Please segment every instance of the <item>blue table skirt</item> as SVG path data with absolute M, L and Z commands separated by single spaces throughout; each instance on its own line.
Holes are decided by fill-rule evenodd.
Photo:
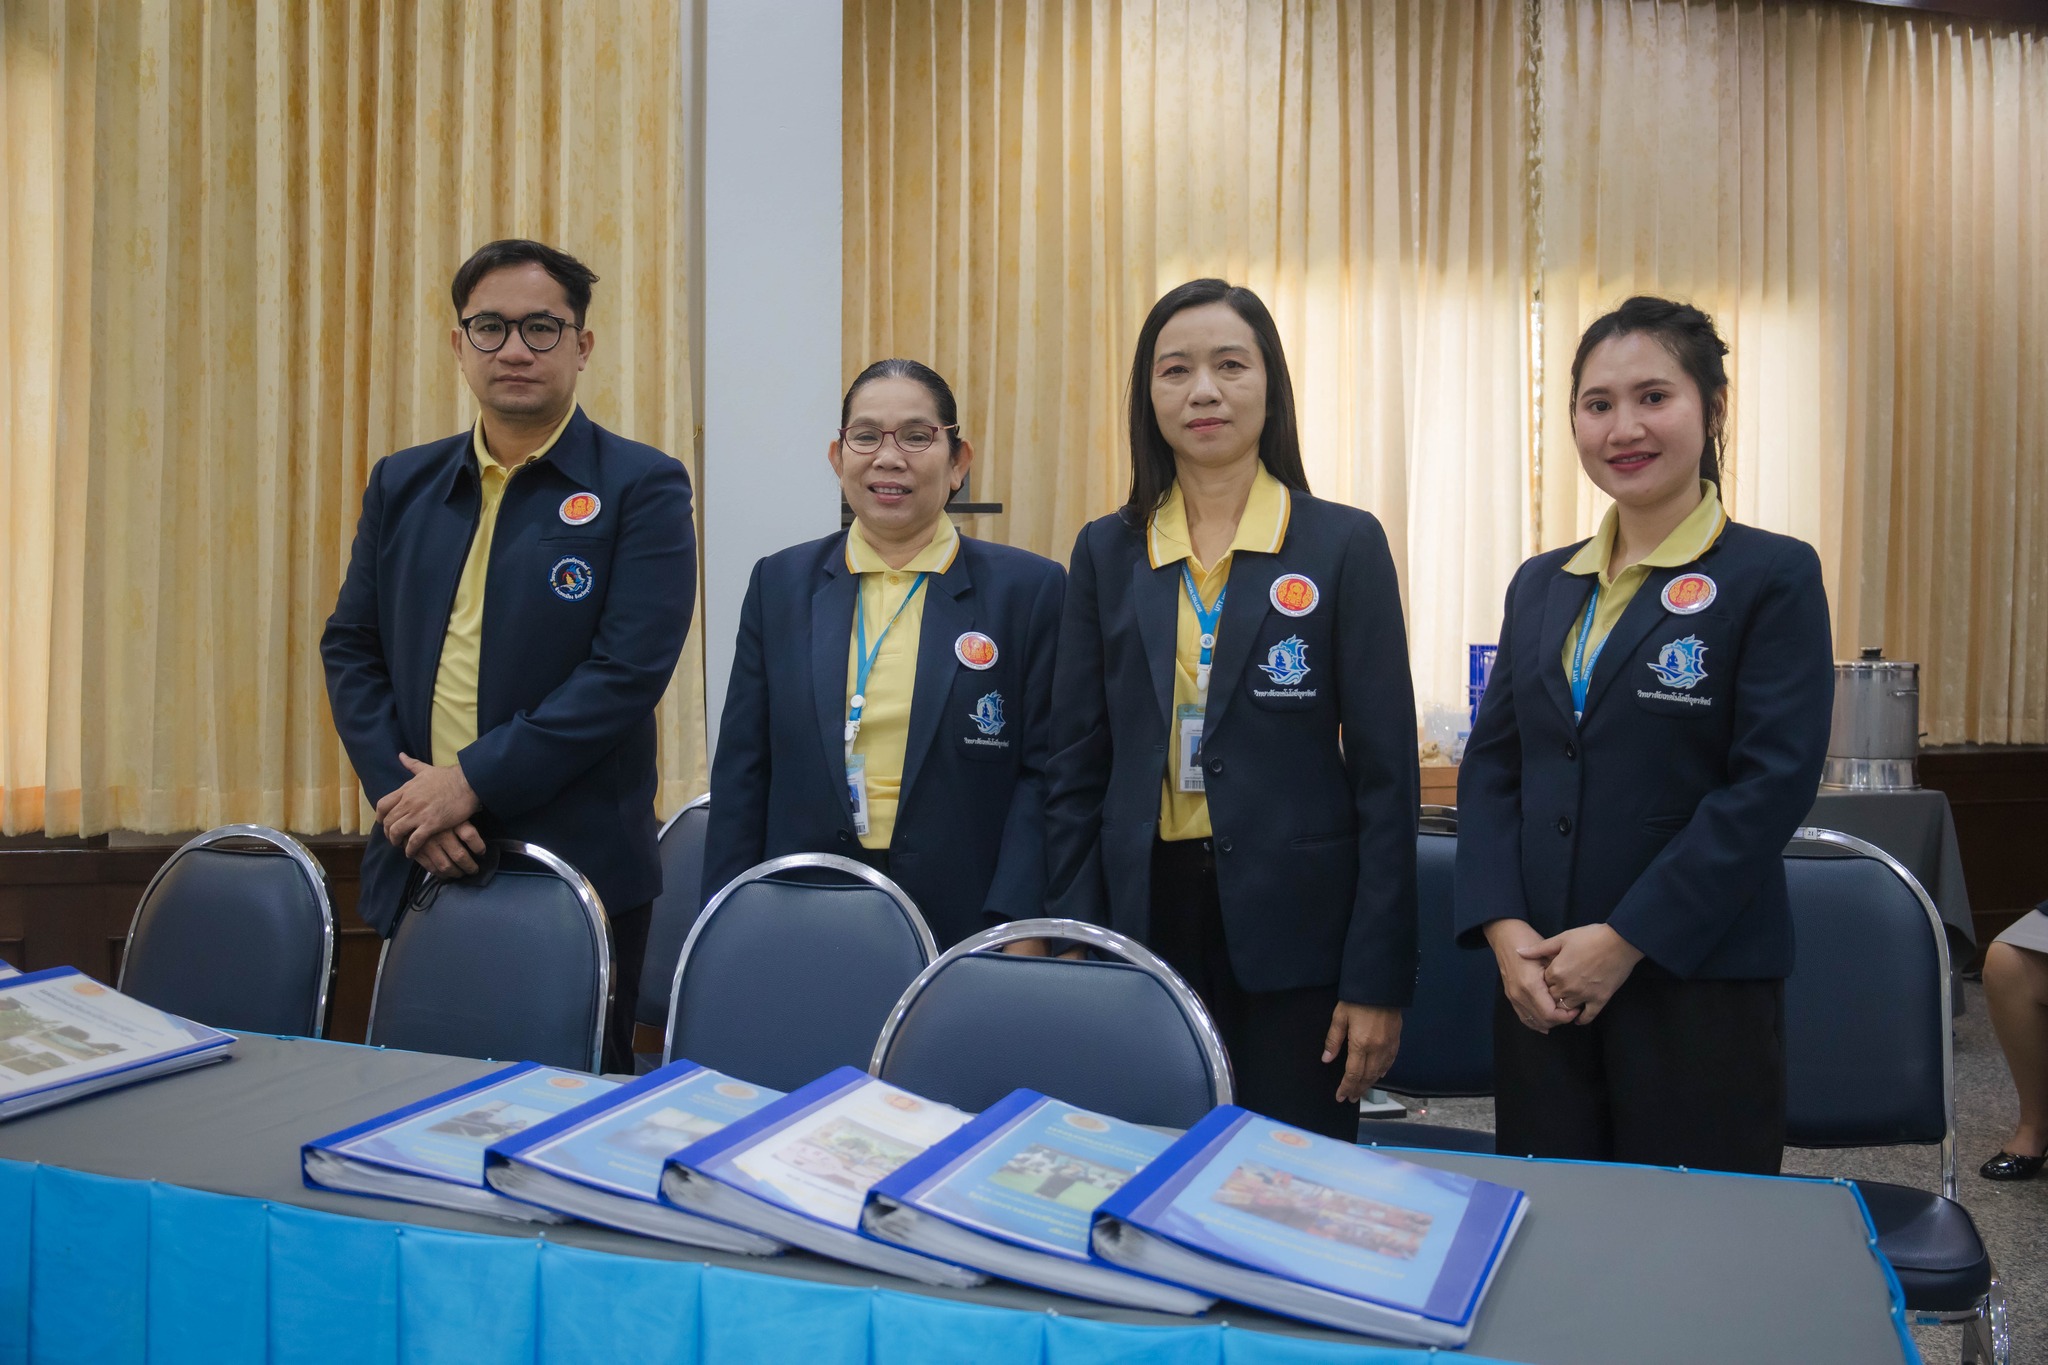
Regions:
M 977 1306 L 889 1290 L 853 1288 L 740 1270 L 593 1252 L 532 1238 L 496 1237 L 359 1219 L 244 1198 L 0 1160 L 0 1365 L 238 1365 L 357 1362 L 373 1365 L 534 1365 L 539 1362 L 661 1361 L 729 1365 L 786 1360 L 811 1365 L 960 1361 L 983 1365 L 1320 1365 L 1407 1365 L 1437 1358 L 1437 1352 L 1318 1342 L 1213 1325 L 1163 1329 Z

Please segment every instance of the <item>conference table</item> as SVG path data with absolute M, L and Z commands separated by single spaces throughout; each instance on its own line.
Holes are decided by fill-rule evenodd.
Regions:
M 997 1281 L 969 1290 L 932 1289 L 798 1252 L 770 1259 L 723 1255 L 580 1224 L 534 1225 L 306 1188 L 299 1174 L 300 1144 L 488 1073 L 494 1062 L 244 1034 L 229 1060 L 0 1123 L 0 1365 L 53 1362 L 420 1361 L 801 1361 L 806 1365 L 900 1361 L 1048 1362 L 1125 1361 L 1252 1365 L 1424 1362 L 1433 1356 L 1224 1304 L 1195 1319 L 1113 1308 Z M 1543 1365 L 1793 1359 L 1808 1365 L 1916 1361 L 1891 1273 L 1876 1254 L 1863 1206 L 1849 1184 L 1416 1151 L 1401 1156 L 1525 1188 L 1532 1208 L 1486 1301 L 1465 1358 Z

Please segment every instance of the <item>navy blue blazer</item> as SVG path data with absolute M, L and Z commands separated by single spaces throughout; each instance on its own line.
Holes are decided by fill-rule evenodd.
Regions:
M 1561 571 L 1577 545 L 1539 555 L 1523 564 L 1508 588 L 1500 648 L 1460 769 L 1455 918 L 1462 942 L 1474 947 L 1490 920 L 1521 917 L 1545 935 L 1606 921 L 1654 964 L 1681 978 L 1768 979 L 1789 975 L 1794 947 L 1781 854 L 1814 801 L 1829 738 L 1833 690 L 1832 638 L 1821 568 L 1813 548 L 1798 540 L 1730 522 L 1713 546 L 1691 565 L 1652 569 L 1597 656 L 1582 726 L 1575 728 L 1562 655 L 1568 633 L 1577 630 L 1594 578 Z M 1661 600 L 1666 583 L 1688 571 L 1706 574 L 1718 591 L 1696 615 L 1673 614 Z
M 689 480 L 683 465 L 649 446 L 623 439 L 592 423 L 579 407 L 550 454 L 509 481 L 500 504 L 487 571 L 478 689 L 478 739 L 459 754 L 460 767 L 484 806 L 474 821 L 486 837 L 525 840 L 549 849 L 585 873 L 613 913 L 651 901 L 661 888 L 655 824 L 656 732 L 653 711 L 672 677 L 695 606 L 696 555 Z M 372 803 L 409 780 L 398 753 L 432 762 L 432 698 L 446 626 L 481 509 L 480 481 L 468 432 L 390 455 L 372 469 L 346 577 L 320 643 L 334 719 L 352 764 Z M 393 930 L 414 865 L 383 838 L 381 824 L 371 830 L 363 864 L 359 913 L 382 934 Z M 601 510 L 584 525 L 563 522 L 561 504 L 578 491 L 597 494 Z
M 1043 899 L 1043 807 L 1053 660 L 1064 581 L 1060 566 L 1042 556 L 962 536 L 952 566 L 927 581 L 899 806 L 888 855 L 890 875 L 917 904 L 942 948 L 992 925 L 1039 914 Z M 844 773 L 848 657 L 859 579 L 845 567 L 845 532 L 783 550 L 757 563 L 745 598 L 711 778 L 712 797 L 701 893 L 706 902 L 738 874 L 766 859 L 801 852 L 852 853 L 859 847 Z M 966 632 L 981 632 L 996 642 L 997 658 L 986 670 L 970 669 L 955 656 L 956 641 Z M 975 720 L 979 702 L 992 693 L 1000 696 L 1002 725 L 990 734 Z
M 1235 552 L 1217 640 L 1202 748 L 1221 906 L 1233 970 L 1243 988 L 1259 992 L 1337 984 L 1340 1000 L 1398 1007 L 1411 999 L 1416 967 L 1417 741 L 1412 687 L 1398 584 L 1384 533 L 1371 514 L 1295 491 L 1280 553 Z M 1150 567 L 1144 530 L 1113 514 L 1085 526 L 1074 549 L 1059 648 L 1047 844 L 1052 912 L 1100 923 L 1145 942 L 1151 920 L 1151 862 L 1169 753 L 1181 567 Z M 1295 618 L 1271 606 L 1269 587 L 1287 573 L 1306 575 L 1320 591 L 1318 604 Z M 1282 687 L 1261 668 L 1298 657 L 1308 676 Z

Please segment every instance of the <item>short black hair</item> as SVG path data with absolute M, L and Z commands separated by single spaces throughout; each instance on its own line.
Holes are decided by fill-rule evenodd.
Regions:
M 1267 375 L 1266 411 L 1257 454 L 1267 470 L 1287 488 L 1308 493 L 1290 375 L 1277 326 L 1262 300 L 1251 290 L 1214 277 L 1186 282 L 1159 298 L 1140 329 L 1129 381 L 1128 422 L 1131 474 L 1130 492 L 1119 514 L 1133 528 L 1144 525 L 1167 497 L 1177 477 L 1173 451 L 1159 425 L 1150 392 L 1152 366 L 1160 332 L 1172 316 L 1187 309 L 1217 302 L 1228 304 L 1251 329 L 1257 340 Z
M 1700 477 L 1720 487 L 1726 444 L 1726 408 L 1716 409 L 1716 398 L 1729 390 L 1729 381 L 1723 360 L 1730 350 L 1707 313 L 1688 303 L 1639 294 L 1589 324 L 1581 339 L 1572 363 L 1570 413 L 1574 427 L 1583 368 L 1593 349 L 1606 340 L 1641 332 L 1657 340 L 1697 386 L 1702 406 L 1704 430 Z
M 503 268 L 530 263 L 538 264 L 564 288 L 577 328 L 583 327 L 594 285 L 599 277 L 578 259 L 559 249 L 531 239 L 501 239 L 482 246 L 465 261 L 455 274 L 451 287 L 451 294 L 458 320 L 462 317 L 475 288 L 487 274 Z

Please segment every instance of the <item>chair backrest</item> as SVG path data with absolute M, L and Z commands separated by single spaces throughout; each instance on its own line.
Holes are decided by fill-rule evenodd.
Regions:
M 1424 832 L 1455 835 L 1458 831 L 1458 807 L 1424 803 L 1419 808 L 1419 828 Z
M 800 854 L 772 859 L 742 873 L 714 896 L 693 925 L 677 963 L 671 987 L 665 1061 L 683 1057 L 758 1084 L 792 1091 L 840 1065 L 864 1066 L 896 999 L 936 955 L 932 934 L 913 903 L 893 881 L 859 862 L 831 854 Z
M 1034 1089 L 1078 1106 L 1146 1125 L 1185 1128 L 1233 1097 L 1233 1076 L 1217 1030 L 1196 995 L 1171 968 L 1141 945 L 1108 929 L 1070 919 L 1031 919 L 997 926 L 957 943 L 918 976 L 892 1010 L 868 1064 L 870 1073 L 927 1097 L 977 1113 L 1018 1087 Z M 1002 945 L 1031 937 L 1082 942 L 1123 960 L 1104 962 L 1003 954 Z
M 700 886 L 711 799 L 708 792 L 681 807 L 661 829 L 658 843 L 664 890 L 653 902 L 636 1005 L 636 1022 L 665 1030 L 670 991 L 681 949 L 703 903 Z
M 595 1072 L 601 1064 L 605 1020 L 611 997 L 610 927 L 595 888 L 573 867 L 546 849 L 516 841 L 495 841 L 500 867 L 487 884 L 458 881 L 436 883 L 425 906 L 406 909 L 384 948 L 374 989 L 367 1042 L 378 1046 L 506 1061 L 526 1061 Z
M 1405 1016 L 1397 1061 L 1379 1084 L 1398 1093 L 1428 1097 L 1480 1096 L 1494 1093 L 1492 1019 L 1500 986 L 1496 962 L 1491 951 L 1461 948 L 1456 942 L 1453 903 L 1457 841 L 1455 833 L 1422 832 L 1417 837 L 1418 935 L 1419 972 L 1413 1002 Z
M 1938 912 L 1912 875 L 1890 855 L 1866 841 L 1832 830 L 1801 828 L 1786 852 L 1785 866 L 1797 951 L 1795 967 L 1784 988 L 1788 1143 L 1810 1147 L 1872 1146 L 1940 1142 L 1945 1193 L 1954 1198 L 1953 1084 L 1947 939 Z
M 178 848 L 152 878 L 136 908 L 127 937 L 117 988 L 147 1004 L 216 1028 L 312 1037 L 321 1037 L 334 967 L 334 925 L 324 869 L 298 840 L 267 827 L 237 824 L 206 831 Z

